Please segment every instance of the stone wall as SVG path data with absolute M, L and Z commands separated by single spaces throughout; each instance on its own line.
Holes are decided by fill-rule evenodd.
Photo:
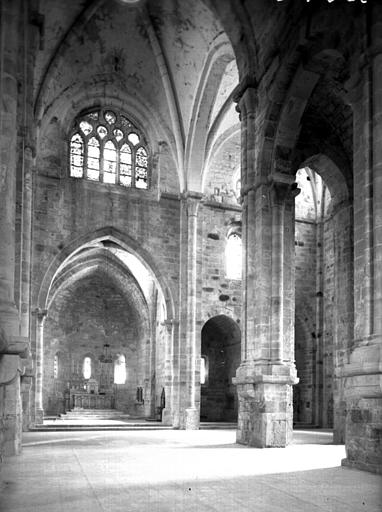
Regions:
M 223 203 L 209 201 L 204 204 L 201 210 L 199 232 L 201 253 L 200 257 L 201 271 L 198 280 L 201 298 L 200 307 L 200 330 L 198 330 L 201 355 L 207 357 L 208 374 L 206 383 L 201 386 L 201 419 L 209 421 L 237 421 L 237 392 L 232 380 L 240 363 L 241 338 L 240 333 L 241 311 L 241 279 L 231 279 L 227 277 L 225 251 L 227 243 L 227 236 L 232 226 L 240 227 L 241 221 L 241 212 L 238 206 L 230 207 Z M 236 263 L 241 266 L 241 259 Z

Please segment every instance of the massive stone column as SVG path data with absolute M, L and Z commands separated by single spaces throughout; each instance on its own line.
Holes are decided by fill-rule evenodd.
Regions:
M 353 292 L 354 282 L 352 241 L 353 217 L 352 205 L 347 202 L 336 207 L 333 213 L 333 224 L 335 253 L 334 278 L 334 301 L 335 305 L 334 312 L 334 359 L 335 375 L 333 381 L 333 441 L 339 444 L 345 444 L 346 404 L 344 393 L 344 381 L 342 377 L 343 367 L 346 362 L 347 350 L 352 343 L 354 328 L 354 305 Z
M 15 252 L 15 232 L 17 125 L 19 44 L 21 6 L 19 0 L 3 0 L 0 5 L 0 146 L 0 304 L 0 412 L 2 423 L 2 428 L 0 434 L 0 454 L 11 455 L 19 452 L 21 447 L 21 411 L 20 374 L 24 371 L 18 354 L 24 350 L 17 345 L 22 345 L 19 336 L 19 315 L 14 302 Z
M 243 242 L 244 251 L 242 337 L 242 361 L 235 378 L 239 400 L 239 411 L 237 437 L 239 443 L 262 447 L 285 446 L 290 441 L 292 434 L 292 385 L 297 382 L 293 350 L 294 306 L 294 201 L 295 190 L 292 177 L 280 174 L 262 178 L 256 170 L 255 145 L 256 91 L 248 87 L 243 93 L 239 104 L 242 124 Z
M 344 366 L 342 374 L 345 382 L 346 414 L 346 457 L 344 464 L 377 472 L 382 472 L 382 301 L 382 90 L 382 6 L 378 3 L 373 3 L 367 16 L 365 39 L 370 45 L 357 61 L 358 70 L 354 80 L 349 86 L 354 118 L 354 206 L 354 255 L 355 281 L 354 285 L 355 317 L 354 341 L 347 355 L 347 362 Z
M 187 429 L 198 429 L 200 420 L 199 401 L 199 386 L 196 379 L 198 372 L 196 361 L 200 357 L 196 342 L 196 316 L 197 294 L 197 217 L 201 194 L 188 192 L 182 196 L 181 231 L 181 269 L 180 292 L 181 311 L 180 320 L 180 340 L 179 349 L 180 375 L 179 379 L 181 416 L 180 427 Z

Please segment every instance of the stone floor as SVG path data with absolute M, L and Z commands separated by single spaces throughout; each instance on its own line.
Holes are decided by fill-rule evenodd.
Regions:
M 177 512 L 232 511 L 277 512 L 282 511 L 305 512 L 382 512 L 382 479 L 377 475 L 341 467 L 340 463 L 345 454 L 344 447 L 331 444 L 331 432 L 315 431 L 296 431 L 294 443 L 285 449 L 263 449 L 248 448 L 235 444 L 235 431 L 229 430 L 191 431 L 34 432 L 25 434 L 22 456 L 5 459 L 0 475 L 0 512 L 118 512 Z

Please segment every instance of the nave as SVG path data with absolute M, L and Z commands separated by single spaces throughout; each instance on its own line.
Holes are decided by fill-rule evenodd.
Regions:
M 382 506 L 381 489 L 381 477 L 367 472 L 340 467 L 345 451 L 344 445 L 332 445 L 332 431 L 322 430 L 295 430 L 293 443 L 284 449 L 270 449 L 248 448 L 235 443 L 235 430 L 161 431 L 29 432 L 24 434 L 23 449 L 21 456 L 7 458 L 3 473 L 0 488 L 2 512 L 149 512 L 197 512 L 268 511 L 321 512 L 379 512 Z

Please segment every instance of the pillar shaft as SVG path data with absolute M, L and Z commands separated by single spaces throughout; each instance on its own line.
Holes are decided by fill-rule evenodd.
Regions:
M 297 381 L 293 359 L 294 293 L 293 265 L 294 241 L 293 178 L 281 174 L 270 177 L 262 176 L 256 167 L 255 153 L 259 143 L 254 127 L 256 114 L 256 90 L 248 88 L 243 94 L 240 101 L 242 128 L 242 145 L 243 244 L 244 250 L 242 340 L 242 361 L 235 378 L 239 399 L 239 410 L 237 442 L 258 446 L 284 446 L 290 441 L 292 432 L 292 385 Z
M 1 326 L 8 335 L 18 335 L 19 327 L 18 314 L 14 302 L 15 248 L 15 204 L 16 182 L 16 153 L 17 131 L 17 113 L 18 91 L 17 83 L 18 63 L 18 43 L 20 7 L 20 1 L 4 0 L 0 7 L 0 96 L 1 100 L 0 107 L 0 239 L 0 318 Z
M 197 372 L 196 361 L 199 356 L 196 341 L 196 318 L 197 296 L 197 218 L 201 195 L 197 193 L 186 193 L 182 199 L 182 211 L 181 242 L 182 246 L 180 295 L 181 299 L 181 310 L 180 335 L 181 343 L 179 348 L 180 364 L 180 385 L 182 396 L 180 400 L 180 407 L 184 412 L 181 427 L 188 429 L 195 429 L 199 427 L 199 391 L 196 380 Z
M 175 325 L 174 320 L 166 320 L 165 323 L 166 331 L 165 354 L 165 400 L 166 398 L 165 408 L 162 413 L 162 422 L 167 425 L 179 426 L 174 424 L 174 418 L 176 406 L 175 379 L 174 343 Z
M 382 463 L 382 449 L 380 441 L 382 418 L 382 237 L 382 40 L 382 6 L 373 3 L 366 14 L 366 33 L 369 46 L 361 57 L 358 75 L 351 88 L 350 100 L 353 105 L 354 125 L 354 190 L 358 193 L 354 194 L 354 255 L 355 283 L 354 290 L 355 318 L 354 341 L 347 354 L 347 361 L 342 370 L 341 374 L 344 379 L 344 394 L 346 401 L 346 427 L 345 436 L 347 457 L 343 462 L 344 464 L 381 473 Z
M 44 325 L 45 319 L 47 314 L 47 310 L 38 310 L 36 313 L 36 361 L 35 384 L 35 420 L 36 424 L 42 424 L 44 415 L 43 406 L 43 370 L 44 360 L 43 353 L 44 355 L 43 347 Z

